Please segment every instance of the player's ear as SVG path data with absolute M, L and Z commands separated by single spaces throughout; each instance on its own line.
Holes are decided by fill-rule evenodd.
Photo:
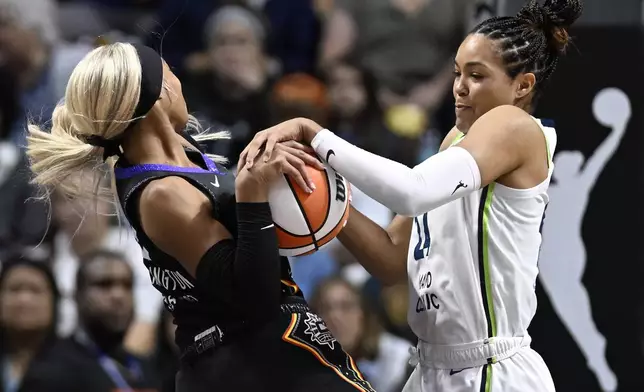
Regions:
M 523 74 L 517 75 L 516 92 L 515 90 L 516 99 L 519 100 L 529 95 L 534 89 L 536 82 L 536 76 L 532 73 L 527 73 Z

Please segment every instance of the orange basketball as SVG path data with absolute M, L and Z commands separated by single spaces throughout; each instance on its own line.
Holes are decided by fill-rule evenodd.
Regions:
M 336 237 L 346 224 L 349 212 L 350 184 L 329 166 L 325 164 L 325 170 L 318 170 L 311 167 L 307 168 L 311 179 L 317 188 L 309 195 L 299 187 L 295 181 L 286 176 L 272 184 L 269 193 L 269 202 L 277 232 L 279 245 L 279 251 L 282 256 L 299 256 L 313 253 Z

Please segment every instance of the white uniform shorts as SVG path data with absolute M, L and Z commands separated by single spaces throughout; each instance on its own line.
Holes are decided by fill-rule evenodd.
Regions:
M 555 387 L 547 366 L 539 354 L 529 347 L 530 337 L 522 338 L 495 338 L 471 344 L 455 346 L 443 346 L 431 345 L 421 342 L 412 351 L 412 362 L 416 367 L 406 384 L 402 392 L 555 392 Z

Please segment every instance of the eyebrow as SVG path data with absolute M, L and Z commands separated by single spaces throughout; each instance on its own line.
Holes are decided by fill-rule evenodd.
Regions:
M 476 61 L 470 61 L 472 62 L 467 62 L 464 66 L 464 68 L 477 66 L 481 66 L 487 68 L 487 67 L 484 63 Z M 454 61 L 454 65 L 459 66 L 459 65 L 455 59 Z

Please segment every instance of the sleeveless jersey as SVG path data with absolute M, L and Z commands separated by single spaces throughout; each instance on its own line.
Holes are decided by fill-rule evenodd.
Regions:
M 186 150 L 190 159 L 202 167 L 192 168 L 153 164 L 130 166 L 121 158 L 114 169 L 119 200 L 127 218 L 136 233 L 137 240 L 143 250 L 144 262 L 148 269 L 153 286 L 163 295 L 165 307 L 174 315 L 174 322 L 177 326 L 176 341 L 181 349 L 194 342 L 194 336 L 214 325 L 230 326 L 233 328 L 244 323 L 244 310 L 235 305 L 233 293 L 227 298 L 214 298 L 207 289 L 198 285 L 196 281 L 177 260 L 160 250 L 149 238 L 142 229 L 139 219 L 138 203 L 141 192 L 147 184 L 154 180 L 170 176 L 175 176 L 183 178 L 208 197 L 213 207 L 213 219 L 218 220 L 236 239 L 237 235 L 235 188 L 235 179 L 233 174 L 218 166 L 201 152 Z M 281 277 L 283 297 L 295 295 L 302 297 L 301 292 L 293 281 L 289 261 L 285 258 L 281 258 Z
M 529 189 L 514 189 L 495 183 L 419 216 L 415 217 L 410 241 L 407 266 L 410 283 L 408 318 L 411 328 L 422 341 L 439 345 L 457 345 L 478 342 L 495 337 L 516 337 L 527 336 L 527 329 L 536 311 L 536 295 L 534 290 L 538 271 L 538 259 L 541 241 L 541 228 L 548 199 L 547 191 L 553 171 L 553 153 L 556 146 L 556 133 L 547 121 L 535 119 L 544 133 L 549 165 L 548 176 L 541 184 Z M 457 144 L 462 138 L 461 134 L 451 145 Z

